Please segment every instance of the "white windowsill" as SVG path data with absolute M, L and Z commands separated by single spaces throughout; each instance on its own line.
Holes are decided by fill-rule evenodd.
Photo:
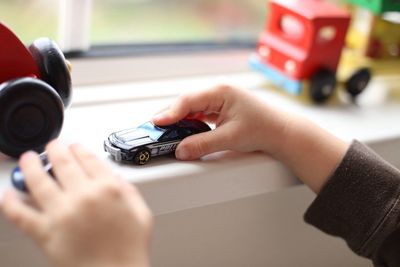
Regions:
M 230 49 L 226 50 L 188 52 L 181 51 L 181 53 L 134 56 L 95 58 L 86 58 L 72 59 L 71 61 L 73 68 L 73 81 L 75 86 L 81 86 L 97 84 L 104 84 L 127 83 L 141 81 L 173 79 L 179 79 L 183 77 L 191 77 L 199 75 L 216 75 L 230 73 L 237 73 L 247 71 L 249 67 L 248 64 L 249 55 L 255 51 L 248 49 Z
M 91 86 L 76 88 L 72 107 L 66 113 L 65 124 L 60 138 L 66 142 L 81 142 L 107 162 L 126 179 L 138 185 L 155 214 L 161 214 L 203 206 L 284 189 L 299 184 L 298 180 L 281 164 L 260 153 L 245 154 L 230 152 L 223 152 L 210 155 L 198 161 L 188 162 L 180 162 L 171 157 L 154 158 L 146 167 L 127 164 L 118 164 L 112 161 L 103 150 L 103 140 L 112 132 L 137 125 L 151 118 L 152 114 L 171 103 L 174 97 L 183 92 L 205 88 L 221 83 L 230 84 L 249 89 L 266 101 L 283 109 L 306 116 L 331 132 L 348 141 L 355 138 L 368 143 L 373 148 L 394 164 L 400 168 L 400 126 L 399 122 L 400 106 L 396 100 L 379 101 L 382 92 L 379 80 L 373 84 L 361 106 L 346 105 L 336 106 L 308 106 L 266 89 L 264 79 L 256 73 L 245 72 L 234 74 L 190 77 L 155 81 L 140 81 L 122 84 Z M 16 164 L 15 160 L 0 157 L 0 193 L 10 186 L 9 175 L 11 170 Z

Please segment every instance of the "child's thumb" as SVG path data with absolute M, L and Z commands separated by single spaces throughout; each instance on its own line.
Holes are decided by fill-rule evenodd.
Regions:
M 175 154 L 178 159 L 183 160 L 190 160 L 197 159 L 205 155 L 215 152 L 224 150 L 228 149 L 225 146 L 226 143 L 225 136 L 219 127 L 217 129 L 210 131 L 198 134 L 185 138 L 178 146 Z

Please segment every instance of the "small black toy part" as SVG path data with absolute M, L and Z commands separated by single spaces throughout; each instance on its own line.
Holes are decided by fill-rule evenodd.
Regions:
M 317 104 L 321 104 L 327 101 L 333 94 L 335 90 L 337 82 L 334 72 L 326 68 L 322 68 L 315 73 L 312 77 L 310 81 L 310 96 L 313 102 Z
M 62 127 L 64 115 L 64 107 L 59 95 L 51 86 L 40 80 L 32 78 L 21 78 L 4 83 L 0 85 L 0 151 L 10 156 L 17 158 L 24 152 L 28 150 L 34 150 L 40 153 L 44 150 L 44 146 L 51 140 L 58 136 Z
M 371 72 L 369 68 L 362 68 L 354 72 L 345 84 L 346 91 L 349 93 L 352 98 L 356 98 L 357 96 L 363 92 L 368 85 L 370 81 L 372 76 Z
M 70 105 L 72 98 L 72 86 L 70 70 L 67 64 L 67 62 L 62 52 L 59 48 L 55 42 L 50 39 L 46 38 L 41 38 L 36 40 L 30 45 L 29 49 L 40 71 L 41 75 L 41 79 L 53 87 L 57 91 L 61 98 L 65 109 Z

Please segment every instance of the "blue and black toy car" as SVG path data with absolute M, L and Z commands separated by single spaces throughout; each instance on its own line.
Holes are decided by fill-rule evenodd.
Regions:
M 151 122 L 147 122 L 135 128 L 131 128 L 112 133 L 104 143 L 104 148 L 106 152 L 110 153 L 114 160 L 119 161 L 130 161 L 140 165 L 146 164 L 152 157 L 167 154 L 174 152 L 179 143 L 185 138 L 191 135 L 208 131 L 212 129 L 205 123 L 199 120 L 191 119 L 184 119 L 172 125 L 164 126 L 156 126 Z

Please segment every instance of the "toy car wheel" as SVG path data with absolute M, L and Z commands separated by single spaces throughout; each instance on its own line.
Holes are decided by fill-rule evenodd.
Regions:
M 44 81 L 49 84 L 57 91 L 61 98 L 65 108 L 69 106 L 71 102 L 72 98 L 72 88 L 71 79 L 70 68 L 63 54 L 55 42 L 47 38 L 40 38 L 42 39 L 35 40 L 32 45 L 30 45 L 29 49 L 40 71 L 41 76 L 40 78 Z
M 360 94 L 362 93 L 369 83 L 372 75 L 371 76 L 371 71 L 367 68 L 361 68 L 352 74 L 351 76 L 345 84 L 346 91 L 349 93 L 352 98 L 354 98 Z
M 58 136 L 61 130 L 64 116 L 63 114 L 64 110 L 62 101 L 58 94 L 51 86 L 40 80 L 31 78 L 23 78 L 4 83 L 0 87 L 0 151 L 12 157 L 18 157 L 24 152 L 28 150 L 34 150 L 38 152 L 43 152 L 45 144 Z
M 327 101 L 333 94 L 336 87 L 336 80 L 335 73 L 330 70 L 326 69 L 321 69 L 315 73 L 312 77 L 310 81 L 310 97 L 313 102 L 317 104 L 321 104 Z
M 143 165 L 150 161 L 151 156 L 149 151 L 145 149 L 143 150 L 141 150 L 136 154 L 134 159 L 136 164 Z

